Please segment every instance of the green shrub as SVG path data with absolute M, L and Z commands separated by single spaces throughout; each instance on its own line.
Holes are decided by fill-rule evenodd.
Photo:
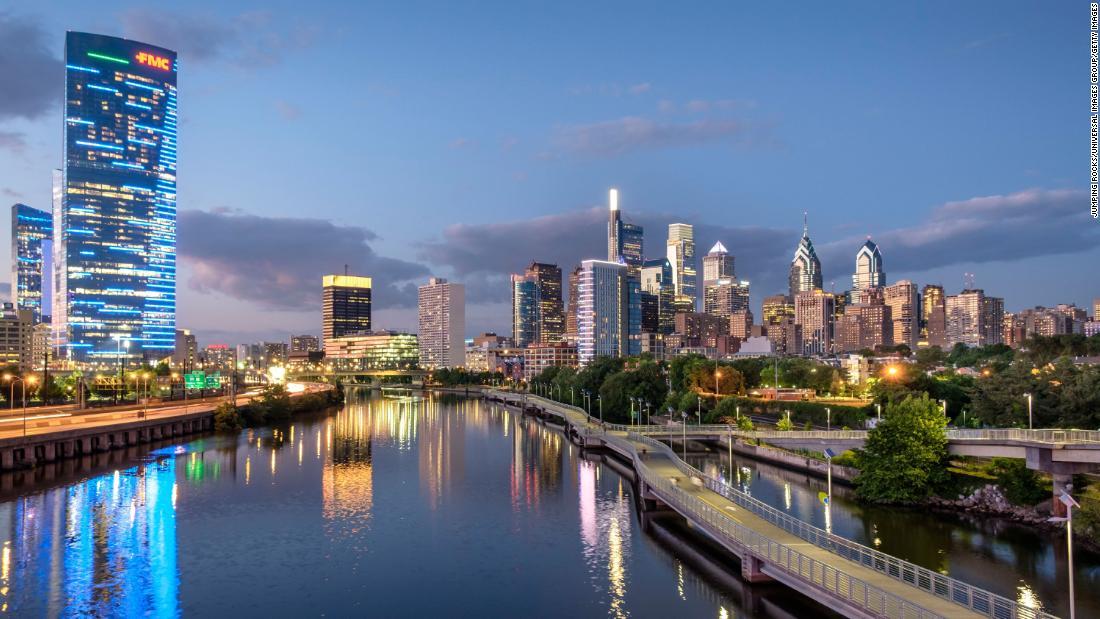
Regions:
M 853 468 L 859 468 L 859 450 L 846 450 L 832 459 L 834 465 Z
M 214 427 L 216 432 L 237 432 L 241 430 L 243 424 L 242 416 L 235 405 L 229 402 L 223 402 L 214 411 Z
M 745 416 L 741 416 L 739 420 L 737 425 L 739 430 L 749 432 L 754 431 L 754 425 L 752 421 L 749 417 Z
M 1025 460 L 1009 458 L 994 458 L 989 468 L 989 473 L 994 476 L 998 485 L 1004 490 L 1006 498 L 1014 504 L 1026 506 L 1032 506 L 1051 497 L 1050 490 L 1035 471 L 1027 468 Z
M 793 424 L 788 417 L 785 416 L 780 418 L 776 425 L 776 429 L 779 431 L 791 431 L 795 428 Z
M 1074 514 L 1074 528 L 1078 533 L 1096 543 L 1100 543 L 1100 486 L 1093 485 L 1087 488 L 1076 496 L 1081 506 Z
M 732 399 L 732 406 L 740 406 L 742 415 L 772 415 L 776 417 L 784 416 L 790 410 L 792 423 L 803 425 L 808 422 L 817 426 L 826 426 L 830 415 L 825 409 L 830 409 L 832 427 L 845 426 L 864 429 L 866 419 L 874 410 L 873 406 L 856 407 L 841 405 L 830 405 L 809 401 L 786 401 L 762 400 L 739 397 L 728 397 L 722 399 L 719 404 Z

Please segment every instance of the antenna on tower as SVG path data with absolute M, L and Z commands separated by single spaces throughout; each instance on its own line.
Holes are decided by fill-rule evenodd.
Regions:
M 347 276 L 348 274 L 349 269 L 349 265 L 345 263 L 344 268 L 344 275 Z
M 804 211 L 804 236 L 808 236 L 808 211 Z
M 973 273 L 965 272 L 964 275 L 964 285 L 966 290 L 971 290 L 975 288 L 975 276 Z

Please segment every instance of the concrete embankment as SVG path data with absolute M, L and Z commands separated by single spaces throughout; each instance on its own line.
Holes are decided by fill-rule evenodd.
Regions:
M 87 414 L 29 422 L 26 428 L 11 424 L 0 433 L 0 470 L 26 469 L 42 464 L 167 440 L 186 435 L 214 430 L 214 409 L 223 401 L 206 401 L 144 411 L 138 409 L 107 414 Z M 310 383 L 304 391 L 290 395 L 291 399 L 326 392 L 335 388 L 331 385 Z M 236 400 L 238 405 L 248 404 L 249 398 L 242 396 Z

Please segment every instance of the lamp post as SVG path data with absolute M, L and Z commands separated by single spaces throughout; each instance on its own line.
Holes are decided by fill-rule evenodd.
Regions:
M 877 420 L 881 420 L 882 417 L 881 412 L 881 403 L 876 402 Z
M 1033 424 L 1032 407 L 1033 397 L 1030 392 L 1024 394 L 1027 399 L 1028 403 L 1028 422 L 1029 430 L 1033 430 Z
M 130 344 L 129 340 L 124 339 L 119 333 L 111 336 L 116 342 L 116 354 L 118 365 L 118 372 L 120 388 L 125 385 L 123 362 L 122 349 L 124 347 L 128 349 Z M 118 404 L 118 390 L 115 391 L 115 403 Z
M 827 407 L 825 408 L 827 415 L 827 431 L 831 431 L 831 409 Z
M 1071 495 L 1063 491 L 1058 499 L 1065 505 L 1067 514 L 1065 518 L 1058 517 L 1050 518 L 1050 522 L 1066 522 L 1067 550 L 1067 562 L 1069 593 L 1069 615 L 1070 619 L 1075 619 L 1075 590 L 1073 563 L 1072 511 L 1072 509 L 1080 507 L 1079 503 L 1073 499 Z
M 682 430 L 683 436 L 682 441 L 683 459 L 685 463 L 687 454 L 686 449 L 686 428 L 688 415 L 686 412 L 682 412 Z
M 602 398 L 600 394 L 597 394 L 597 399 L 599 410 L 600 420 L 601 426 L 603 425 L 604 421 L 603 422 L 602 405 Z
M 26 408 L 26 388 L 28 384 L 34 384 L 36 381 L 36 376 L 32 375 L 25 378 L 21 377 L 17 377 L 10 374 L 5 374 L 3 378 L 11 384 L 11 393 L 10 398 L 11 408 L 14 408 L 14 387 L 16 382 L 22 382 L 22 414 L 23 436 L 25 439 L 27 429 L 26 420 L 27 413 Z

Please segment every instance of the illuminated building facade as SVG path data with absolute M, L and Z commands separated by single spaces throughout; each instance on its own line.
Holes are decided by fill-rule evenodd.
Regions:
M 693 226 L 685 223 L 674 223 L 669 225 L 666 246 L 666 256 L 671 266 L 677 311 L 694 312 L 697 292 L 697 277 Z
M 324 341 L 334 338 L 371 330 L 371 301 L 372 281 L 370 277 L 346 275 L 325 275 L 322 279 L 322 336 Z
M 465 361 L 464 329 L 465 323 L 465 287 L 461 284 L 449 282 L 445 279 L 432 277 L 427 285 L 418 288 L 418 331 L 420 350 L 420 367 L 430 370 L 439 368 L 463 366 Z
M 901 280 L 894 284 L 883 288 L 884 302 L 891 309 L 890 341 L 895 346 L 905 344 L 912 350 L 916 349 L 920 331 L 919 322 L 920 302 L 916 284 L 908 280 Z
M 537 284 L 534 280 L 523 275 L 511 275 L 512 286 L 512 309 L 513 339 L 517 346 L 523 347 L 538 341 L 538 327 L 539 293 Z
M 419 362 L 418 335 L 394 331 L 378 331 L 341 337 L 325 341 L 325 362 L 346 370 L 402 370 L 415 369 Z
M 17 309 L 31 310 L 35 321 L 41 321 L 44 314 L 48 315 L 52 311 L 49 305 L 52 273 L 52 214 L 22 204 L 14 204 L 11 211 L 12 249 L 11 299 Z
M 533 344 L 527 347 L 524 352 L 524 380 L 529 381 L 536 377 L 549 367 L 565 367 L 576 368 L 578 364 L 576 346 L 561 343 L 554 344 Z
M 795 323 L 801 326 L 803 348 L 801 353 L 808 356 L 829 354 L 832 350 L 833 344 L 836 295 L 817 289 L 804 292 L 800 292 L 794 297 L 795 311 Z
M 18 366 L 22 372 L 35 368 L 35 360 L 32 356 L 34 331 L 33 311 L 24 309 L 17 309 L 10 303 L 4 303 L 0 315 L 0 365 L 9 366 Z
M 578 284 L 577 323 L 577 351 L 579 365 L 586 365 L 599 356 L 617 357 L 640 354 L 641 312 L 641 292 L 638 280 L 630 275 L 627 266 L 623 264 L 597 260 L 584 260 L 582 264 Z
M 619 208 L 619 195 L 617 189 L 612 188 L 609 192 L 608 254 L 608 261 L 625 264 L 630 267 L 631 273 L 636 274 L 644 259 L 643 245 L 644 231 L 642 227 L 634 224 L 623 222 Z
M 543 343 L 559 343 L 563 341 L 565 336 L 565 322 L 562 292 L 562 273 L 560 267 L 554 264 L 541 263 L 533 262 L 527 269 L 525 275 L 528 279 L 534 282 L 538 296 L 538 312 L 536 326 L 536 341 Z
M 314 335 L 304 334 L 291 336 L 290 345 L 290 353 L 307 353 L 321 350 L 319 339 Z
M 132 358 L 161 358 L 171 353 L 175 343 L 176 277 L 177 64 L 175 51 L 124 39 L 69 31 L 66 36 L 66 92 L 64 108 L 64 166 L 60 207 L 53 213 L 55 281 L 53 317 L 55 341 L 61 356 L 74 360 L 111 363 L 120 354 Z
M 853 291 L 858 291 L 873 287 L 881 287 L 885 285 L 886 278 L 883 268 L 883 261 L 881 253 L 877 245 L 869 239 L 860 247 L 857 253 L 855 270 L 853 274 Z
M 651 298 L 647 301 L 643 298 L 643 304 L 650 305 L 649 312 L 653 312 L 652 304 L 656 304 L 656 326 L 654 327 L 652 314 L 647 318 L 643 308 L 644 332 L 653 332 L 663 334 L 671 334 L 674 329 L 675 308 L 674 304 L 675 294 L 671 264 L 667 258 L 649 260 L 644 263 L 640 273 L 641 279 L 641 290 Z
M 789 295 L 793 299 L 801 292 L 808 292 L 823 288 L 823 280 L 821 264 L 808 233 L 808 222 L 804 217 L 804 231 L 792 260 L 789 276 Z
M 793 299 L 786 295 L 773 295 L 765 298 L 762 304 L 762 316 L 763 324 L 768 325 L 776 325 L 786 318 L 794 319 L 795 313 L 795 309 Z
M 173 367 L 185 371 L 189 371 L 196 366 L 196 362 L 198 359 L 197 338 L 190 330 L 184 329 L 177 329 L 175 332 L 175 346 L 171 361 Z
M 946 315 L 944 290 L 942 286 L 929 284 L 923 287 L 921 297 L 921 313 L 920 318 L 921 330 L 921 340 L 925 345 L 946 348 Z

